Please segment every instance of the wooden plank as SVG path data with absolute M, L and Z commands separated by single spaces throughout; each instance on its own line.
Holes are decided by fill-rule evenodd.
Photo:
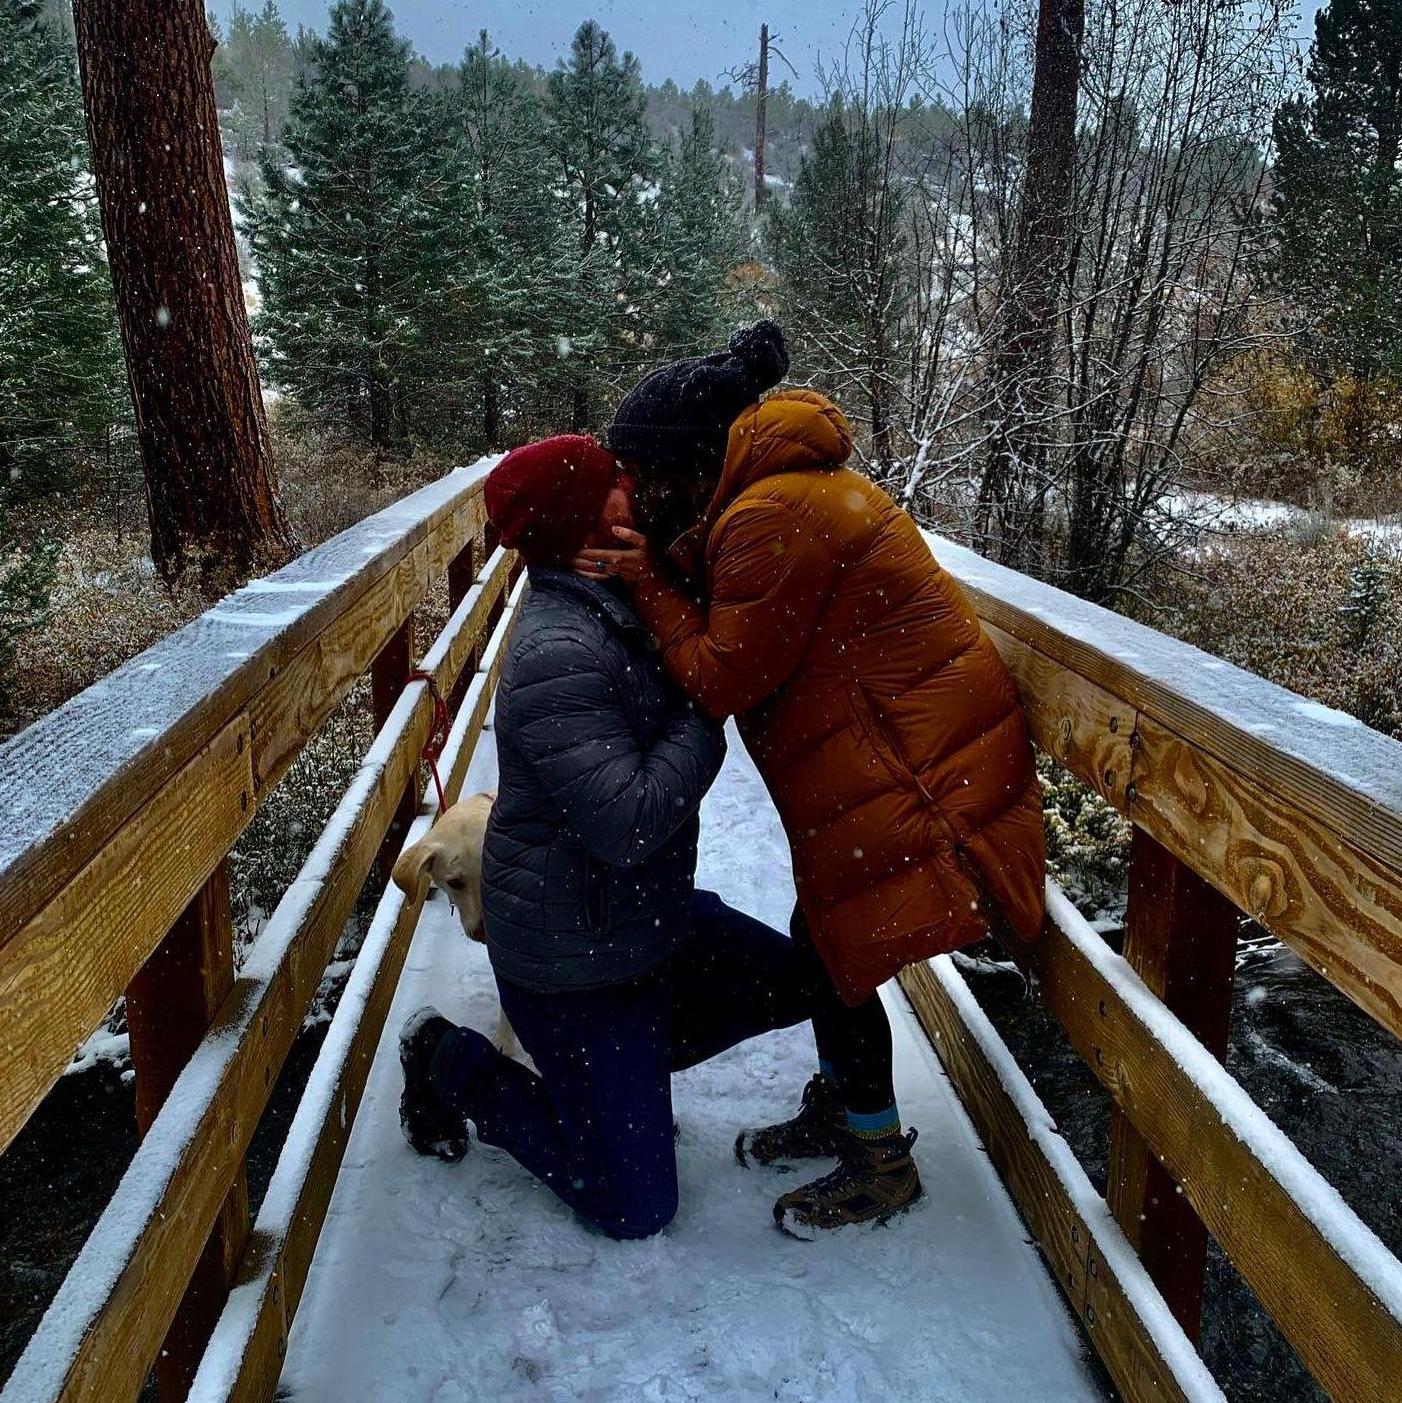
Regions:
M 424 576 L 428 553 L 426 545 L 409 554 L 371 586 L 357 600 L 271 678 L 264 689 L 250 702 L 256 791 L 259 798 L 281 778 L 308 739 L 350 691 L 428 592 Z
M 127 825 L 78 872 L 58 896 L 0 946 L 0 1044 L 4 1058 L 0 1084 L 0 1150 L 8 1145 L 35 1107 L 223 857 L 246 822 L 252 795 L 248 716 L 241 712 L 155 794 Z
M 389 886 L 382 900 L 289 1135 L 254 1232 L 254 1243 L 241 1271 L 239 1295 L 231 1300 L 220 1323 L 220 1350 L 204 1362 L 191 1392 L 191 1403 L 268 1403 L 275 1397 L 287 1342 L 367 1078 L 421 907 Z M 484 726 L 511 622 L 509 613 L 489 641 L 484 669 L 475 676 L 445 752 L 444 784 L 451 800 L 457 797 Z M 426 790 L 420 816 L 405 841 L 427 832 L 436 800 Z
M 1221 1060 L 1227 1051 L 1239 916 L 1236 907 L 1143 831 L 1133 830 L 1124 957 L 1145 984 L 1214 1056 Z M 1186 1334 L 1196 1340 L 1200 1330 L 1207 1232 L 1186 1198 L 1121 1110 L 1112 1110 L 1107 1198 L 1116 1218 Z
M 371 661 L 375 641 L 398 623 L 425 593 L 431 541 L 454 542 L 464 530 L 476 530 L 480 505 L 475 496 L 432 529 L 429 540 L 404 556 L 283 667 L 274 667 L 267 683 L 233 724 L 243 727 L 242 745 L 251 752 L 252 781 L 232 790 L 193 763 L 163 786 L 161 804 L 132 815 L 113 841 L 112 855 L 97 858 L 21 931 L 0 937 L 0 1046 L 23 1050 L 38 1036 L 32 1068 L 19 1056 L 0 1076 L 0 1150 L 9 1143 L 83 1039 L 89 1035 L 194 892 L 254 815 L 258 801 Z M 77 979 L 64 980 L 63 999 L 47 1020 L 31 998 L 10 999 L 9 983 L 37 960 L 47 968 L 69 968 L 63 949 L 79 947 Z M 112 912 L 123 905 L 141 913 L 136 928 L 117 923 L 118 939 L 112 939 Z M 44 929 L 62 943 L 49 956 L 30 943 Z M 237 802 L 237 810 L 214 823 L 208 812 L 213 804 Z M 143 826 L 161 822 L 179 833 L 179 842 L 167 842 L 167 828 L 143 837 Z M 102 903 L 91 904 L 86 893 L 95 881 L 102 885 Z M 121 854 L 137 848 L 148 856 L 138 863 Z M 102 965 L 102 979 L 89 975 L 94 962 Z M 36 1020 L 43 1024 L 37 1035 L 26 1025 Z
M 987 627 L 1019 685 L 1035 741 L 1245 912 L 1295 948 L 1314 968 L 1395 1035 L 1402 1036 L 1402 873 L 1361 850 L 1350 835 L 1317 820 L 1260 784 L 1260 779 L 1202 750 L 1160 723 L 996 626 Z M 1128 784 L 1107 781 L 1128 774 Z
M 0 833 L 0 947 L 64 887 L 173 774 L 190 761 L 308 643 L 421 542 L 429 543 L 424 566 L 449 559 L 480 530 L 484 515 L 480 484 L 492 460 L 484 460 L 472 469 L 453 473 L 360 523 L 265 579 L 254 581 L 0 746 L 0 806 L 8 819 Z
M 135 1079 L 136 1115 L 143 1135 L 149 1130 L 181 1071 L 201 1041 L 234 983 L 234 942 L 228 863 L 219 864 L 126 990 L 126 1015 Z M 154 1366 L 161 1403 L 177 1403 L 185 1398 L 246 1246 L 249 1229 L 247 1177 L 241 1169 L 232 1184 Z
M 1054 887 L 1049 894 L 1050 924 L 1032 952 L 1044 1001 L 1065 1028 L 1073 1044 L 1139 1131 L 1305 1363 L 1332 1398 L 1360 1403 L 1395 1397 L 1402 1372 L 1402 1267 L 1221 1066 L 1086 924 Z
M 899 979 L 1015 1204 L 1127 1403 L 1221 1400 L 1222 1395 L 1166 1307 L 1049 1116 L 947 957 L 908 967 Z
M 372 709 L 377 732 L 385 725 L 406 684 L 414 663 L 414 619 L 411 613 L 406 617 L 374 659 L 371 668 Z M 418 770 L 416 765 L 403 792 L 382 842 L 377 866 L 381 887 L 389 884 L 394 862 L 402 848 L 404 837 L 413 821 L 417 807 L 415 793 Z
M 1123 813 L 1129 806 L 1125 793 L 1130 782 L 1135 714 L 1133 708 L 1111 693 L 1071 671 L 996 626 L 985 626 L 1018 686 L 1034 742 Z
M 1182 642 L 981 557 L 945 538 L 925 533 L 937 560 L 965 587 L 982 618 L 1116 696 L 1220 760 L 1256 777 L 1257 783 L 1319 823 L 1347 835 L 1355 845 L 1396 870 L 1402 870 L 1402 743 Z
M 467 595 L 473 584 L 478 560 L 486 557 L 478 553 L 476 540 L 470 540 L 450 562 L 447 571 L 449 609 L 454 611 Z M 464 668 L 448 698 L 449 709 L 455 717 L 461 708 L 470 679 L 470 672 Z
M 136 1397 L 265 1106 L 272 1087 L 359 892 L 427 733 L 431 711 L 426 688 L 420 683 L 405 692 L 306 863 L 256 943 L 210 1034 L 192 1059 L 0 1396 L 4 1403 L 81 1399 L 99 1403 Z M 441 639 L 425 660 L 445 687 L 474 641 L 466 633 L 479 624 L 508 576 L 511 560 L 504 551 L 495 560 L 491 579 L 450 620 L 451 638 Z
M 1402 874 L 1360 848 L 1352 834 L 1317 820 L 1260 785 L 1256 777 L 1212 757 L 1153 720 L 1139 718 L 1130 817 L 1169 850 L 1293 948 L 1321 974 L 1394 1034 L 1402 1037 Z

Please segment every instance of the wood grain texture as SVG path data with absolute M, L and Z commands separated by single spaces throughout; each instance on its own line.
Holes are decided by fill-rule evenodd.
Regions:
M 1226 1055 L 1229 1034 L 1239 914 L 1231 902 L 1139 828 L 1132 836 L 1124 958 L 1145 985 L 1219 1061 Z M 1207 1241 L 1206 1231 L 1186 1198 L 1122 1110 L 1112 1110 L 1106 1195 L 1112 1212 L 1185 1332 L 1195 1340 L 1200 1329 Z
M 228 861 L 220 863 L 127 988 L 125 1008 L 135 1080 L 136 1113 L 143 1134 L 149 1130 L 184 1067 L 206 1033 L 234 982 L 234 941 Z M 249 1227 L 247 1176 L 240 1170 L 232 1184 L 155 1363 L 157 1393 L 162 1403 L 184 1400 L 247 1245 Z
M 254 581 L 0 746 L 0 807 L 8 819 L 0 829 L 0 947 L 8 941 L 70 881 L 167 780 L 184 766 L 310 642 L 421 542 L 431 542 L 423 567 L 436 558 L 448 559 L 482 529 L 481 481 L 492 460 L 484 460 L 472 469 L 452 473 L 374 515 L 268 577 Z
M 340 1166 L 421 908 L 389 887 L 375 920 L 393 911 L 393 926 L 373 971 L 357 968 L 355 978 L 367 974 L 374 983 L 347 1037 L 334 1025 L 314 1074 L 314 1083 L 333 1089 L 326 1099 L 299 1107 L 294 1129 L 274 1175 L 279 1195 L 260 1216 L 239 1278 L 240 1294 L 229 1303 L 220 1327 L 225 1351 L 198 1376 L 190 1403 L 270 1403 L 275 1398 L 288 1336 L 299 1305 Z M 456 798 L 484 726 L 502 657 L 499 643 L 511 627 L 509 617 L 488 649 L 487 671 L 476 675 L 467 694 L 468 708 L 456 727 L 452 767 L 444 776 L 445 789 Z M 431 792 L 425 793 L 420 811 L 427 813 L 435 802 Z M 369 937 L 359 959 L 374 958 Z
M 1119 811 L 1129 808 L 1126 792 L 1130 782 L 1135 711 L 1128 704 L 994 625 L 985 627 L 1013 676 L 1024 705 L 1032 737 L 1037 746 L 1084 781 Z
M 1158 1403 L 1162 1400 L 1220 1401 L 1221 1395 L 1181 1334 L 1166 1321 L 1162 1302 L 1029 1085 L 1022 1081 L 1019 1106 L 1004 1074 L 991 1060 L 987 1048 L 996 1045 L 1005 1059 L 1011 1059 L 948 959 L 907 967 L 899 979 L 1021 1215 L 1127 1403 Z M 1148 1324 L 1152 1319 L 1175 1335 L 1167 1349 Z
M 989 561 L 945 538 L 925 533 L 937 560 L 965 587 L 982 618 L 1117 697 L 1212 756 L 1256 778 L 1258 784 L 1313 819 L 1347 836 L 1354 845 L 1395 870 L 1402 870 L 1402 743 L 1164 634 Z
M 0 1043 L 4 1066 L 0 1076 L 0 1150 L 8 1145 L 40 1100 L 222 859 L 247 820 L 252 794 L 248 717 L 241 712 L 155 794 L 43 909 L 0 946 Z
M 371 704 L 377 732 L 386 723 L 406 684 L 415 661 L 414 617 L 411 613 L 401 623 L 375 657 L 371 665 Z M 419 767 L 415 765 L 383 838 L 377 865 L 377 875 L 381 889 L 390 883 L 393 865 L 403 845 L 403 838 L 414 819 L 417 806 L 416 790 Z
M 224 727 L 238 726 L 240 784 L 189 762 L 183 771 L 169 768 L 173 754 L 225 707 L 207 694 L 165 736 L 150 737 L 156 726 L 131 726 L 134 720 L 155 719 L 133 707 L 150 705 L 161 715 L 172 696 L 162 676 L 192 650 L 203 660 L 217 641 L 199 631 L 200 620 L 74 700 L 82 706 L 55 735 L 45 730 L 66 707 L 0 748 L 0 792 L 23 794 L 28 805 L 50 767 L 100 773 L 110 757 L 113 728 L 127 726 L 144 745 L 135 762 L 106 784 L 96 801 L 0 873 L 0 901 L 33 912 L 24 928 L 0 928 L 0 1047 L 13 1051 L 0 1074 L 0 1150 L 9 1143 L 82 1041 L 90 1034 L 194 893 L 254 815 L 258 801 L 372 660 L 376 638 L 393 631 L 423 596 L 432 562 L 480 530 L 480 489 L 469 486 L 464 501 L 454 495 L 427 516 L 402 504 L 387 523 L 408 519 L 420 541 L 406 552 L 390 549 L 394 562 L 368 585 L 346 594 L 310 643 L 285 659 L 285 644 L 300 629 L 267 612 L 269 599 L 294 599 L 298 627 L 306 609 L 303 573 L 379 549 L 386 521 L 368 535 L 353 527 L 323 562 L 314 551 L 268 581 L 256 582 L 202 617 L 216 632 L 227 625 L 211 618 L 222 611 L 272 622 L 252 626 L 273 632 L 248 710 Z M 46 1018 L 30 996 L 37 971 L 63 968 L 67 977 Z M 161 807 L 132 805 L 133 796 L 161 775 Z M 97 731 L 76 739 L 66 728 L 96 709 Z M 52 750 L 59 743 L 77 745 L 84 765 Z M 128 909 L 139 929 L 114 920 L 117 909 Z M 108 857 L 97 838 L 114 822 Z M 25 737 L 38 747 L 27 773 Z M 78 948 L 74 970 L 68 970 L 64 948 Z M 75 857 L 87 848 L 97 854 L 84 868 Z M 135 849 L 149 855 L 150 864 L 129 860 Z M 31 898 L 54 886 L 48 904 Z M 17 841 L 9 830 L 0 845 Z M 89 901 L 96 884 L 102 899 Z
M 1394 1034 L 1402 1036 L 1402 874 L 1366 851 L 1331 824 L 1317 820 L 1239 770 L 1207 754 L 1161 724 L 1140 717 L 1130 818 L 1247 913 L 1289 944 L 1321 974 Z
M 1402 1036 L 1402 871 L 1362 849 L 1351 834 L 1308 813 L 1272 786 L 1271 778 L 1225 761 L 996 625 L 985 624 L 1020 687 L 1034 740 L 1238 907 L 1288 943 L 1320 973 L 1395 1035 Z
M 295 1036 L 354 903 L 427 734 L 431 713 L 427 688 L 420 683 L 399 702 L 316 847 L 264 930 L 212 1029 L 146 1139 L 0 1398 L 101 1401 L 135 1398 L 160 1345 Z M 451 686 L 450 666 L 467 655 L 473 639 L 455 637 L 435 645 L 439 686 Z M 478 626 L 493 597 L 490 584 L 449 622 L 455 634 Z M 498 596 L 512 563 L 505 553 L 494 562 Z
M 1357 1403 L 1397 1398 L 1402 1371 L 1402 1267 L 1329 1189 L 1282 1133 L 1246 1103 L 1240 1088 L 1204 1049 L 1192 1055 L 1186 1033 L 1096 935 L 1064 904 L 1033 951 L 1044 1003 L 1066 1030 L 1073 1044 L 1154 1152 L 1305 1363 L 1332 1398 Z M 1365 1260 L 1379 1283 L 1376 1289 L 1363 1280 L 1355 1263 Z M 1177 1051 L 1170 1051 L 1151 1021 L 1171 1030 Z

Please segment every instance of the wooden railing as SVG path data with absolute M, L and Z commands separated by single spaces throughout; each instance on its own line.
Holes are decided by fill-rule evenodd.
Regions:
M 3 1391 L 3 1400 L 135 1400 L 154 1365 L 162 1398 L 184 1397 L 217 1320 L 220 1358 L 233 1360 L 222 1396 L 272 1398 L 281 1350 L 419 908 L 391 887 L 382 900 L 287 1138 L 269 1193 L 250 1232 L 243 1162 L 251 1137 L 368 874 L 429 822 L 428 809 L 417 819 L 419 757 L 433 718 L 428 685 L 411 681 L 414 612 L 446 574 L 451 618 L 419 662 L 459 707 L 441 769 L 451 803 L 484 722 L 508 619 L 514 556 L 487 546 L 481 464 L 435 483 L 229 598 L 0 748 L 0 790 L 7 818 L 0 836 L 0 1147 L 3 1151 L 124 990 L 143 1143 Z M 378 733 L 328 824 L 239 970 L 234 967 L 227 855 L 267 795 L 317 729 L 368 670 Z M 247 1348 L 230 1349 L 243 1321 Z
M 453 700 L 456 723 L 441 765 L 451 801 L 483 724 L 510 615 L 511 558 L 486 549 L 480 464 L 427 488 L 219 605 L 0 749 L 0 1051 L 0 1151 L 11 1141 L 85 1039 L 125 990 L 143 1144 L 0 1398 L 0 1403 L 135 1399 L 154 1365 L 165 1397 L 270 1401 L 337 1171 L 419 910 L 391 886 L 383 894 L 254 1221 L 250 1226 L 242 1163 L 252 1135 L 366 876 L 431 821 L 413 788 L 432 710 L 424 683 L 405 683 L 414 659 L 413 613 L 446 574 L 452 617 L 420 661 Z M 935 553 L 968 589 L 1022 689 L 1037 743 L 1094 788 L 1134 824 L 1127 937 L 1118 956 L 1053 889 L 1047 934 L 1032 956 L 1041 996 L 1114 1100 L 1108 1196 L 1098 1195 L 948 957 L 908 969 L 901 980 L 1045 1256 L 1126 1399 L 1220 1399 L 1194 1347 L 1209 1230 L 1332 1398 L 1402 1399 L 1402 1267 L 1222 1068 L 1240 913 L 1262 921 L 1393 1034 L 1402 1030 L 1402 746 L 1188 647 L 932 538 Z M 333 816 L 241 968 L 234 969 L 227 864 L 229 850 L 308 739 L 368 670 L 379 732 Z
M 1124 954 L 1115 954 L 1053 886 L 1046 933 L 1030 957 L 1040 997 L 1113 1100 L 1107 1198 L 1098 1195 L 949 957 L 909 968 L 900 979 L 1042 1251 L 1126 1399 L 1220 1399 L 1220 1392 L 1189 1343 L 1198 1332 L 1207 1234 L 1211 1233 L 1329 1397 L 1366 1403 L 1402 1399 L 1402 1266 L 1224 1069 L 1237 935 L 1243 914 L 1259 921 L 1395 1036 L 1402 1032 L 1402 744 L 1186 645 L 931 537 L 936 557 L 963 583 L 1019 684 L 1037 744 L 1100 794 L 1133 824 Z

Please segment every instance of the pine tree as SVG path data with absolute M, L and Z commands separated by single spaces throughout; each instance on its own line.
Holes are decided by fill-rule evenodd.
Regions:
M 548 140 L 560 177 L 561 221 L 573 232 L 569 307 L 560 332 L 561 353 L 571 356 L 572 426 L 577 432 L 588 428 L 599 409 L 600 389 L 614 383 L 638 362 L 642 342 L 639 305 L 628 294 L 657 273 L 657 250 L 644 236 L 650 217 L 648 206 L 656 199 L 659 162 L 646 120 L 645 99 L 637 59 L 629 52 L 620 58 L 612 39 L 595 21 L 587 21 L 576 31 L 568 60 L 549 75 L 546 106 Z
M 1358 376 L 1402 375 L 1402 108 L 1402 7 L 1393 0 L 1332 0 L 1316 19 L 1316 37 L 1307 74 L 1311 92 L 1282 106 L 1274 128 L 1279 155 L 1275 170 L 1281 281 L 1301 305 L 1313 313 L 1318 333 L 1313 344 L 1323 359 Z
M 220 44 L 215 72 L 221 104 L 232 109 L 224 123 L 236 155 L 243 161 L 254 160 L 262 146 L 279 143 L 287 117 L 293 88 L 293 41 L 274 0 L 266 0 L 257 12 L 235 3 L 230 18 L 228 38 Z
M 745 246 L 741 216 L 742 191 L 715 150 L 715 128 L 709 109 L 698 108 L 665 161 L 657 205 L 656 241 L 664 253 L 655 288 L 639 299 L 652 308 L 653 344 L 657 350 L 674 355 L 693 354 L 711 350 L 737 319 L 736 299 L 726 291 L 727 277 L 744 256 Z
M 266 150 L 261 163 L 264 190 L 244 196 L 245 221 L 264 301 L 256 328 L 265 345 L 265 373 L 323 422 L 347 427 L 381 453 L 408 443 L 414 398 L 423 390 L 432 302 L 440 293 L 454 258 L 454 229 L 435 182 L 441 170 L 441 116 L 430 96 L 409 89 L 409 44 L 397 36 L 384 0 L 338 0 L 331 10 L 327 37 L 310 41 L 311 72 L 295 89 L 284 134 L 286 162 Z
M 905 256 L 905 190 L 888 154 L 898 136 L 889 114 L 866 110 L 835 96 L 815 131 L 810 152 L 802 158 L 788 207 L 772 206 L 766 220 L 766 236 L 780 279 L 787 325 L 821 380 L 836 391 L 848 390 L 854 403 L 865 401 L 871 454 L 884 468 L 892 457 L 899 330 L 910 292 Z
M 6 175 L 0 186 L 0 673 L 9 665 L 16 636 L 44 617 L 54 546 L 42 526 L 41 505 L 71 483 L 74 456 L 123 413 L 125 389 L 110 285 L 91 180 L 82 110 L 70 49 L 60 33 L 46 25 L 40 0 L 0 0 L 0 168 Z
M 543 137 L 540 104 L 526 88 L 519 70 L 501 57 L 484 31 L 464 56 L 450 100 L 454 139 L 448 147 L 446 172 L 457 228 L 466 235 L 461 259 L 448 269 L 444 335 L 432 338 L 439 350 L 449 348 L 461 383 L 456 387 L 480 412 L 480 438 L 489 450 L 501 446 L 505 415 L 518 415 L 549 380 L 557 362 L 556 325 L 563 310 L 561 271 L 570 261 L 552 182 L 550 154 Z

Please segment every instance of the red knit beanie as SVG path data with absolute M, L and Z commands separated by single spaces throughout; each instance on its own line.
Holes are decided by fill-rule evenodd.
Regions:
M 489 520 L 498 528 L 503 544 L 518 550 L 528 564 L 557 567 L 568 565 L 597 525 L 606 499 L 619 473 L 616 457 L 586 435 L 561 435 L 519 447 L 508 453 L 486 478 L 484 493 Z

